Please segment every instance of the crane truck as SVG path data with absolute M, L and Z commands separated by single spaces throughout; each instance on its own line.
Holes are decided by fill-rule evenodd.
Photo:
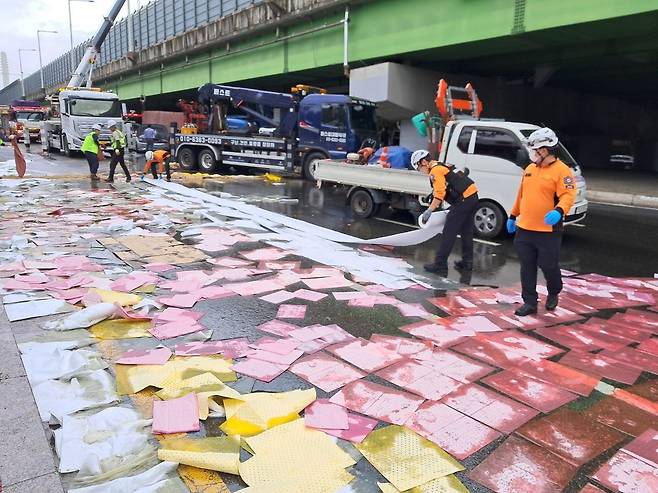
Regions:
M 326 90 L 304 85 L 296 85 L 289 94 L 254 89 L 212 84 L 206 84 L 198 89 L 198 102 L 207 109 L 203 112 L 209 116 L 205 133 L 175 133 L 175 153 L 182 168 L 189 171 L 198 169 L 211 173 L 227 167 L 234 166 L 291 172 L 298 171 L 309 179 L 313 179 L 312 171 L 316 162 L 326 158 L 340 159 L 359 149 L 364 141 L 376 138 L 375 103 L 343 95 L 327 94 Z M 233 128 L 227 122 L 229 111 L 240 111 L 257 125 L 248 125 L 241 129 Z
M 59 93 L 50 97 L 52 118 L 43 123 L 48 150 L 56 149 L 70 156 L 74 151 L 79 151 L 86 135 L 91 132 L 93 124 L 100 124 L 103 129 L 99 138 L 101 144 L 107 144 L 110 139 L 110 133 L 107 127 L 107 122 L 113 119 L 120 122 L 125 111 L 125 107 L 121 104 L 117 94 L 92 87 L 92 74 L 96 58 L 104 41 L 126 0 L 116 0 L 109 13 L 87 49 L 66 87 L 60 90 Z

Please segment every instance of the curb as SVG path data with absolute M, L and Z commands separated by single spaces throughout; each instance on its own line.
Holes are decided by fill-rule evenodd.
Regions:
M 587 197 L 588 201 L 617 205 L 621 205 L 635 207 L 658 209 L 658 197 L 634 194 L 589 190 L 587 192 Z

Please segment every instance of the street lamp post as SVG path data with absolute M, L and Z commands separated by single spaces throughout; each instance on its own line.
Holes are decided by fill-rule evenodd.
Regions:
M 43 67 L 41 50 L 40 39 L 40 33 L 48 33 L 57 34 L 57 31 L 51 30 L 37 30 L 38 51 L 40 68 L 40 73 L 41 89 L 45 92 L 44 76 L 43 71 Z
M 94 3 L 95 0 L 67 0 L 68 2 L 69 31 L 70 37 L 70 57 L 71 69 L 70 71 L 72 74 L 75 69 L 76 64 L 75 63 L 73 49 L 74 49 L 73 40 L 72 22 L 71 9 L 71 2 L 74 1 L 90 3 Z
M 38 50 L 34 49 L 29 49 L 19 48 L 18 52 L 19 54 L 19 60 L 20 74 L 22 98 L 25 98 L 26 96 L 25 86 L 24 81 L 24 76 L 22 64 L 22 60 L 21 53 L 24 52 L 34 52 Z

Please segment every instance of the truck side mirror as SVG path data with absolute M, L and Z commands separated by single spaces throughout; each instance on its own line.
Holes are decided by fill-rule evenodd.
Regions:
M 528 153 L 525 149 L 521 148 L 519 148 L 518 150 L 517 148 L 515 163 L 519 166 L 523 168 L 524 168 L 530 163 L 530 159 Z
M 126 117 L 128 113 L 126 104 L 124 103 L 121 104 L 122 110 L 122 116 L 125 117 Z

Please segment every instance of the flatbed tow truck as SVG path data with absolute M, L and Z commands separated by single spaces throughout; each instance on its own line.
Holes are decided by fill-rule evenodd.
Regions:
M 174 134 L 175 155 L 182 168 L 189 171 L 199 170 L 209 173 L 220 171 L 232 166 L 264 169 L 272 171 L 298 172 L 308 179 L 313 179 L 312 171 L 317 161 L 330 158 L 337 159 L 345 158 L 348 153 L 357 151 L 365 140 L 376 138 L 375 104 L 370 102 L 343 95 L 327 94 L 325 90 L 305 85 L 296 85 L 289 94 L 223 85 L 207 84 L 199 88 L 198 99 L 208 117 L 207 131 L 203 133 L 190 132 L 189 128 Z M 254 124 L 244 129 L 232 129 L 226 124 L 229 110 L 246 114 Z

